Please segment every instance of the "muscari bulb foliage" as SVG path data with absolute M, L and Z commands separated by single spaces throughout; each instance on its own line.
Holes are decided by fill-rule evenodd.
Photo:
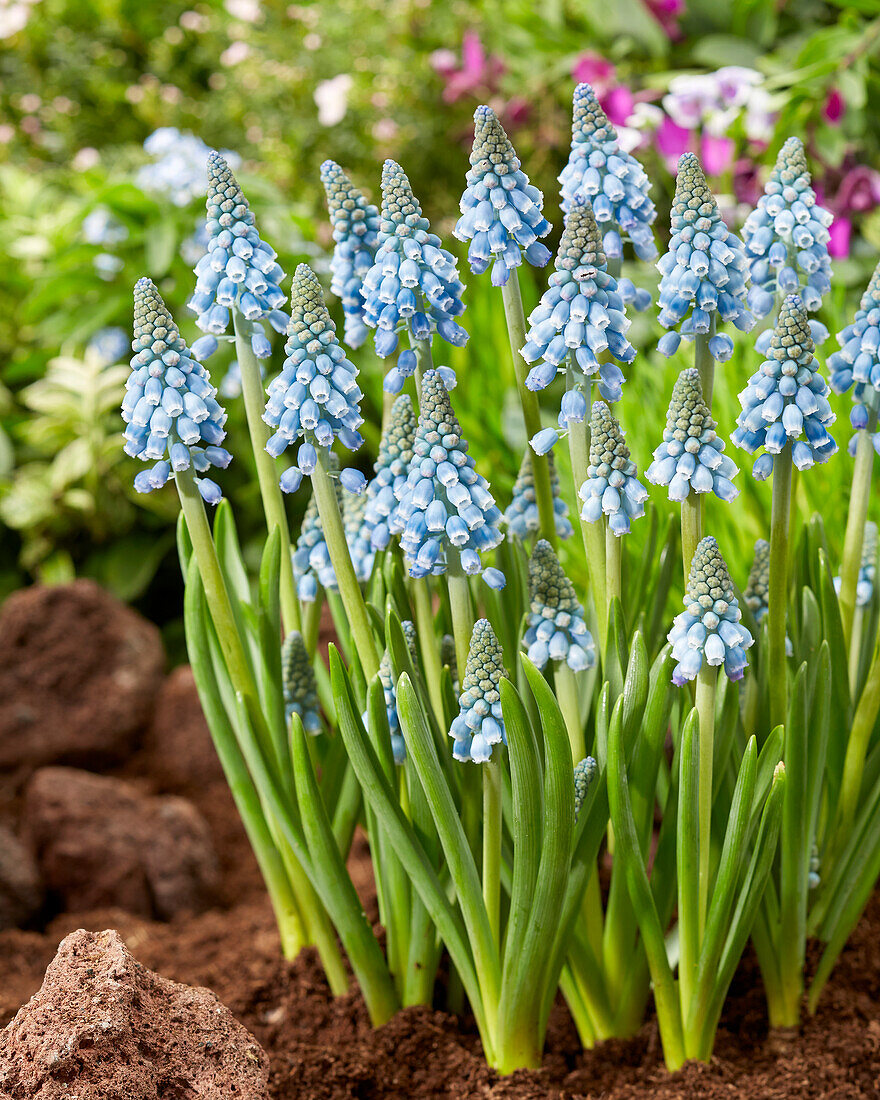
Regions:
M 550 259 L 550 252 L 540 239 L 548 234 L 552 226 L 542 214 L 543 196 L 529 181 L 510 141 L 491 107 L 479 106 L 474 115 L 475 132 L 465 190 L 460 201 L 461 215 L 453 232 L 458 240 L 469 241 L 468 260 L 472 273 L 483 274 L 492 262 L 491 282 L 498 287 L 506 284 L 512 271 L 521 264 L 523 256 L 533 266 L 544 267 Z
M 514 484 L 511 502 L 504 513 L 504 519 L 509 533 L 523 540 L 534 534 L 540 530 L 540 519 L 537 507 L 533 465 L 528 449 L 524 454 L 517 478 Z M 573 528 L 568 518 L 568 506 L 560 495 L 560 483 L 552 453 L 548 457 L 553 502 L 555 530 L 558 537 L 565 540 L 573 534 Z
M 299 598 L 304 602 L 312 602 L 316 599 L 319 585 L 326 589 L 336 590 L 337 584 L 335 573 L 318 512 L 317 499 L 313 492 L 308 502 L 292 557 L 293 571 Z M 340 512 L 344 512 L 344 500 L 341 483 L 338 476 L 339 465 L 337 456 L 331 452 L 329 459 L 329 467 L 336 493 Z
M 473 629 L 459 704 L 459 714 L 454 718 L 449 733 L 454 740 L 453 755 L 456 760 L 483 763 L 490 761 L 494 745 L 507 742 L 500 700 L 500 680 L 506 676 L 501 646 L 488 620 L 479 619 Z
M 429 340 L 435 332 L 453 346 L 465 346 L 468 334 L 455 320 L 465 309 L 461 296 L 464 288 L 459 278 L 454 257 L 441 247 L 440 238 L 432 232 L 402 168 L 394 161 L 386 160 L 383 167 L 381 217 L 374 264 L 363 279 L 364 322 L 376 331 L 374 339 L 376 353 L 383 359 L 396 351 L 401 330 L 406 330 L 412 340 Z M 398 367 L 406 378 L 416 367 L 415 353 L 407 348 L 401 355 Z
M 355 187 L 343 169 L 331 159 L 321 164 L 320 175 L 326 194 L 333 234 L 334 248 L 330 266 L 332 278 L 330 289 L 341 301 L 344 315 L 344 338 L 349 347 L 356 349 L 364 343 L 368 332 L 363 313 L 364 305 L 361 291 L 365 277 L 373 264 L 377 247 L 380 218 L 378 208 L 367 201 L 361 191 Z
M 769 579 L 770 545 L 768 541 L 763 539 L 759 539 L 755 542 L 753 563 L 751 567 L 746 587 L 743 592 L 744 600 L 756 623 L 760 625 L 768 613 L 769 607 Z
M 485 478 L 478 474 L 450 402 L 448 393 L 438 372 L 429 369 L 423 376 L 420 414 L 406 481 L 398 491 L 398 515 L 404 525 L 400 541 L 411 577 L 444 574 L 456 555 L 465 574 L 483 573 L 481 554 L 496 547 L 503 537 L 500 528 L 502 516 L 494 501 Z M 504 575 L 494 568 L 484 570 L 484 579 L 493 587 L 503 587 Z
M 282 647 L 282 684 L 286 715 L 289 719 L 294 712 L 298 715 L 306 732 L 314 734 L 321 732 L 321 724 L 317 688 L 313 667 L 308 655 L 302 635 L 297 631 L 292 631 L 286 635 Z
M 549 661 L 564 661 L 573 671 L 578 672 L 594 666 L 596 662 L 595 645 L 586 625 L 583 608 L 577 599 L 573 585 L 564 572 L 550 543 L 542 539 L 536 543 L 529 561 L 529 580 L 530 610 L 528 616 L 528 627 L 524 637 L 529 659 L 541 670 Z
M 387 548 L 392 535 L 400 534 L 403 526 L 398 516 L 398 494 L 403 492 L 413 451 L 417 420 L 409 394 L 401 394 L 395 400 L 380 441 L 379 452 L 374 468 L 374 475 L 366 487 L 364 513 L 364 530 L 373 549 L 377 551 Z
M 657 213 L 649 195 L 651 184 L 640 163 L 630 154 L 620 148 L 616 132 L 598 102 L 590 85 L 582 82 L 574 90 L 573 105 L 572 141 L 568 162 L 559 177 L 561 188 L 561 209 L 567 214 L 580 199 L 591 205 L 603 233 L 603 250 L 606 257 L 615 260 L 622 259 L 624 239 L 630 241 L 638 258 L 648 261 L 656 259 L 657 251 L 651 227 Z M 647 309 L 652 299 L 647 291 L 635 288 L 630 279 L 620 279 L 619 288 L 625 301 L 632 302 L 637 310 Z
M 598 773 L 598 765 L 594 758 L 588 757 L 578 762 L 574 769 L 574 778 L 575 796 L 574 801 L 576 822 L 592 783 Z
M 361 391 L 356 382 L 357 368 L 349 362 L 335 335 L 335 324 L 328 313 L 317 277 L 305 263 L 296 268 L 291 290 L 291 316 L 285 348 L 286 358 L 281 372 L 267 387 L 268 401 L 262 418 L 275 431 L 266 444 L 267 452 L 276 458 L 298 440 L 297 464 L 285 471 L 280 480 L 282 491 L 295 492 L 304 476 L 312 475 L 318 460 L 317 448 L 329 448 L 337 438 L 349 450 L 357 450 L 364 440 L 357 430 L 363 420 L 360 411 Z M 343 478 L 343 484 L 354 491 L 362 491 L 364 479 L 353 474 L 350 479 Z
M 759 318 L 765 317 L 774 309 L 778 296 L 798 293 L 808 311 L 816 311 L 830 288 L 829 228 L 834 215 L 817 204 L 802 142 L 793 136 L 784 143 L 756 208 L 748 217 L 743 227 L 743 239 L 750 262 L 751 287 L 748 296 L 749 309 Z M 821 323 L 813 322 L 813 337 L 818 344 L 827 339 L 827 331 Z
M 854 404 L 850 417 L 852 426 L 858 431 L 867 429 L 873 420 L 872 440 L 875 451 L 880 454 L 880 433 L 876 429 L 876 418 L 880 405 L 880 264 L 878 264 L 864 293 L 852 323 L 844 328 L 836 337 L 842 348 L 828 358 L 831 388 L 837 393 L 845 393 L 852 387 Z M 850 451 L 854 451 L 857 436 L 850 441 Z
M 588 522 L 597 522 L 605 513 L 611 530 L 617 537 L 630 532 L 631 520 L 643 516 L 647 491 L 636 477 L 636 466 L 630 457 L 620 425 L 604 402 L 598 401 L 593 404 L 591 418 L 590 460 L 587 479 L 579 489 L 579 496 L 583 502 L 581 517 Z
M 593 208 L 577 199 L 568 213 L 548 288 L 529 317 L 529 329 L 521 355 L 532 366 L 525 382 L 530 390 L 542 390 L 552 382 L 558 373 L 568 372 L 569 383 L 559 420 L 564 429 L 570 419 L 582 423 L 587 413 L 587 398 L 573 383 L 578 376 L 597 383 L 599 392 L 606 401 L 620 400 L 624 377 L 619 365 L 609 361 L 606 352 L 620 363 L 631 363 L 637 354 L 626 335 L 630 325 L 617 281 L 608 272 L 600 235 Z
M 745 306 L 747 263 L 742 242 L 726 227 L 697 158 L 693 153 L 686 153 L 679 159 L 671 221 L 672 234 L 668 250 L 656 265 L 661 273 L 659 300 L 661 325 L 670 330 L 659 341 L 658 350 L 669 357 L 677 350 L 683 337 L 687 339 L 711 333 L 713 319 L 733 323 L 742 331 L 750 330 L 755 320 Z M 714 360 L 727 361 L 733 353 L 733 341 L 727 334 L 715 333 L 708 342 L 708 350 Z
M 717 434 L 715 423 L 704 400 L 699 372 L 696 368 L 688 368 L 681 372 L 674 386 L 661 445 L 654 452 L 654 459 L 645 472 L 646 479 L 653 484 L 668 486 L 669 500 L 683 502 L 691 491 L 698 493 L 713 492 L 721 499 L 730 503 L 739 493 L 731 481 L 739 471 L 731 459 L 723 454 L 725 443 Z
M 197 315 L 197 325 L 206 335 L 193 344 L 193 352 L 201 361 L 213 354 L 218 345 L 217 336 L 227 332 L 232 311 L 237 311 L 256 357 L 263 360 L 271 355 L 271 345 L 262 322 L 266 320 L 275 331 L 284 333 L 289 318 L 281 309 L 286 297 L 279 285 L 286 275 L 277 262 L 274 250 L 260 238 L 253 214 L 228 164 L 220 153 L 212 152 L 208 159 L 207 220 L 208 248 L 195 267 L 196 288 L 187 306 Z
M 827 398 L 829 387 L 820 373 L 806 311 L 798 295 L 790 295 L 785 299 L 766 354 L 767 358 L 738 397 L 742 406 L 732 441 L 752 455 L 762 446 L 764 451 L 753 464 L 753 476 L 758 480 L 765 480 L 773 470 L 774 457 L 790 446 L 793 464 L 800 470 L 807 469 L 817 462 L 824 463 L 838 448 L 826 428 L 836 419 Z
M 149 470 L 139 471 L 133 485 L 138 492 L 148 493 L 165 485 L 170 476 L 192 468 L 196 475 L 205 474 L 210 467 L 227 468 L 232 456 L 221 445 L 225 436 L 226 413 L 216 400 L 216 392 L 205 369 L 195 358 L 183 340 L 154 284 L 148 278 L 140 278 L 134 288 L 134 315 L 131 368 L 122 405 L 122 417 L 126 424 L 124 451 L 131 456 L 153 464 Z M 200 495 L 210 504 L 218 503 L 222 495 L 219 486 L 210 479 L 196 476 Z
M 383 654 L 378 673 L 379 679 L 382 686 L 387 719 L 390 733 L 393 758 L 396 765 L 404 765 L 406 758 L 406 748 L 397 708 L 396 685 L 388 651 Z M 417 643 L 415 626 L 411 621 L 405 620 L 401 624 L 410 655 L 415 662 L 417 658 Z M 365 713 L 364 720 L 368 725 L 368 717 Z
M 722 666 L 730 680 L 740 680 L 747 663 L 745 652 L 753 643 L 752 635 L 741 623 L 741 614 L 728 570 L 714 537 L 706 536 L 699 542 L 692 559 L 684 601 L 685 610 L 677 616 L 668 635 L 673 657 L 677 662 L 672 675 L 672 682 L 679 686 L 695 678 L 703 666 L 704 659 L 710 667 Z

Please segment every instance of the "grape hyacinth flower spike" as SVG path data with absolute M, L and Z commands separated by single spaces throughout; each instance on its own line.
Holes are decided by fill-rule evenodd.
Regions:
M 577 821 L 581 810 L 590 788 L 598 773 L 598 765 L 595 759 L 591 757 L 586 757 L 578 762 L 574 769 L 574 775 L 575 797 L 574 801 L 575 811 L 575 821 Z
M 386 650 L 380 663 L 378 675 L 383 691 L 386 713 L 390 734 L 393 759 L 396 765 L 404 765 L 406 758 L 406 748 L 397 707 L 397 698 L 396 687 L 389 655 Z M 411 656 L 414 662 L 417 658 L 417 646 L 415 626 L 411 621 L 405 620 L 400 624 Z M 368 715 L 364 714 L 364 722 L 368 725 Z
M 219 485 L 203 476 L 211 467 L 226 468 L 231 460 L 231 454 L 221 446 L 225 435 L 226 413 L 216 400 L 216 392 L 205 369 L 195 358 L 185 343 L 155 286 L 148 278 L 140 278 L 134 288 L 134 317 L 131 368 L 122 405 L 122 417 L 126 424 L 124 450 L 131 456 L 153 464 L 150 469 L 139 472 L 133 481 L 137 492 L 148 493 L 165 485 L 169 478 L 191 469 L 202 498 L 209 504 L 217 504 L 222 496 Z
M 755 544 L 753 561 L 746 586 L 743 592 L 745 602 L 754 619 L 756 624 L 760 625 L 766 616 L 769 608 L 769 587 L 770 543 L 764 539 L 758 539 Z
M 667 486 L 669 500 L 683 502 L 692 491 L 697 494 L 711 492 L 726 502 L 733 501 L 740 491 L 731 483 L 739 470 L 731 459 L 723 454 L 725 443 L 717 434 L 715 423 L 704 400 L 699 373 L 696 368 L 688 368 L 681 372 L 674 386 L 661 445 L 654 451 L 654 459 L 645 472 L 646 479 L 653 484 Z
M 817 462 L 824 463 L 838 448 L 826 429 L 836 418 L 827 399 L 829 387 L 820 373 L 806 311 L 800 298 L 796 294 L 785 298 L 767 353 L 767 358 L 739 396 L 742 407 L 732 441 L 752 455 L 761 447 L 765 449 L 753 466 L 753 476 L 758 480 L 765 480 L 773 470 L 775 456 L 790 448 L 792 461 L 799 470 L 807 469 Z
M 581 515 L 586 522 L 595 523 L 605 514 L 608 518 L 609 529 L 616 537 L 630 532 L 631 520 L 644 516 L 644 503 L 648 496 L 647 491 L 636 478 L 636 466 L 630 457 L 620 425 L 604 402 L 598 401 L 593 404 L 591 422 L 590 460 L 587 479 L 578 491 L 583 504 Z
M 193 344 L 193 352 L 202 361 L 217 349 L 217 337 L 227 331 L 232 311 L 237 311 L 243 320 L 253 353 L 258 360 L 271 356 L 271 346 L 262 323 L 266 320 L 275 331 L 284 333 L 288 317 L 281 309 L 286 297 L 279 285 L 286 275 L 277 262 L 274 250 L 261 239 L 247 201 L 226 161 L 220 153 L 212 152 L 208 159 L 207 218 L 208 248 L 195 267 L 196 287 L 188 305 L 197 316 L 197 325 L 206 335 Z
M 573 585 L 564 572 L 551 545 L 543 539 L 536 543 L 529 562 L 530 610 L 528 616 L 528 627 L 524 639 L 529 658 L 538 669 L 543 669 L 549 660 L 566 663 L 572 671 L 577 672 L 593 667 L 596 661 L 595 645 L 586 625 L 583 609 L 577 599 Z
M 878 264 L 864 293 L 852 323 L 845 328 L 836 336 L 841 349 L 829 357 L 830 384 L 835 393 L 846 393 L 852 386 L 854 407 L 851 412 L 851 423 L 856 432 L 869 431 L 874 449 L 880 455 L 880 434 L 877 430 L 877 415 L 880 408 L 880 264 Z M 855 453 L 858 435 L 850 440 L 850 453 Z
M 626 335 L 630 325 L 616 279 L 609 273 L 593 208 L 577 199 L 568 213 L 548 288 L 529 317 L 529 330 L 521 354 L 527 363 L 534 363 L 526 379 L 527 388 L 541 391 L 552 382 L 558 373 L 566 372 L 569 379 L 559 424 L 565 429 L 569 419 L 583 421 L 587 411 L 587 397 L 576 386 L 577 379 L 597 380 L 599 392 L 607 402 L 619 400 L 624 376 L 618 364 L 608 361 L 609 355 L 621 363 L 631 363 L 637 354 Z
M 393 354 L 398 346 L 400 330 L 407 331 L 412 342 L 428 341 L 435 332 L 453 346 L 465 346 L 468 333 L 454 320 L 465 310 L 461 297 L 464 287 L 459 278 L 454 257 L 441 247 L 440 238 L 432 232 L 402 168 L 394 161 L 386 160 L 383 166 L 381 217 L 375 261 L 363 281 L 364 322 L 375 331 L 375 350 L 381 359 Z M 400 356 L 398 368 L 406 378 L 416 368 L 416 353 L 407 348 Z
M 723 362 L 732 356 L 733 342 L 727 334 L 714 333 L 715 321 L 732 322 L 742 331 L 749 331 L 755 322 L 745 305 L 747 264 L 742 242 L 726 227 L 697 158 L 693 153 L 686 153 L 679 159 L 671 222 L 672 234 L 667 252 L 656 265 L 661 273 L 659 301 L 661 325 L 670 330 L 659 340 L 658 349 L 668 357 L 678 349 L 682 337 L 692 339 L 703 336 L 710 359 Z
M 364 517 L 367 501 L 365 493 L 357 494 L 345 493 L 342 511 L 345 536 L 357 580 L 364 585 L 371 577 L 375 554 L 370 538 L 371 530 Z
M 711 667 L 723 665 L 729 680 L 740 680 L 747 663 L 745 652 L 753 643 L 752 635 L 740 622 L 741 614 L 728 570 L 714 537 L 706 536 L 699 543 L 692 561 L 684 600 L 685 610 L 676 617 L 668 636 L 676 664 L 672 676 L 673 683 L 680 686 L 696 677 L 705 663 Z
M 319 585 L 325 589 L 336 590 L 337 581 L 318 510 L 317 498 L 313 492 L 307 505 L 292 557 L 298 597 L 305 603 L 313 602 L 317 597 Z M 334 478 L 333 483 L 336 490 L 337 500 L 341 513 L 344 507 L 342 489 L 338 478 Z M 331 454 L 330 475 L 338 473 L 338 462 L 335 455 Z
M 481 554 L 496 547 L 503 537 L 500 528 L 502 516 L 494 501 L 485 478 L 478 474 L 450 402 L 448 393 L 438 372 L 430 369 L 423 376 L 420 414 L 406 482 L 397 490 L 399 502 L 398 514 L 404 525 L 401 540 L 410 575 L 416 578 L 445 573 L 450 566 L 459 567 L 467 574 L 484 573 L 484 579 L 493 587 L 503 587 L 504 577 L 497 568 L 483 570 Z
M 604 230 L 603 250 L 607 258 L 617 263 L 623 258 L 623 241 L 630 240 L 638 258 L 647 261 L 655 260 L 657 251 L 651 226 L 657 214 L 649 195 L 651 184 L 640 163 L 630 154 L 621 149 L 616 132 L 598 102 L 591 86 L 582 82 L 575 87 L 573 98 L 572 142 L 568 162 L 560 175 L 562 211 L 567 214 L 579 199 L 592 205 L 598 224 Z M 629 279 L 620 280 L 620 289 L 625 301 L 632 301 L 636 309 L 643 310 L 651 304 L 648 292 L 634 287 Z
M 301 633 L 292 630 L 285 638 L 282 647 L 282 685 L 287 719 L 295 712 L 300 718 L 304 729 L 307 733 L 316 734 L 321 732 L 322 728 L 319 712 L 318 694 L 314 671 Z
M 296 268 L 291 290 L 291 316 L 285 350 L 287 355 L 281 373 L 270 383 L 263 420 L 275 431 L 266 444 L 267 452 L 276 458 L 298 440 L 297 465 L 286 470 L 279 481 L 284 492 L 295 492 L 304 476 L 312 475 L 318 460 L 317 448 L 329 448 L 337 438 L 349 450 L 357 450 L 364 441 L 357 429 L 363 421 L 360 411 L 361 392 L 356 381 L 357 369 L 347 358 L 335 335 L 335 324 L 328 313 L 317 277 L 305 263 Z M 343 485 L 355 492 L 363 491 L 364 479 L 353 471 Z
M 452 722 L 450 736 L 454 739 L 453 750 L 454 759 L 464 762 L 485 763 L 491 759 L 494 745 L 507 744 L 500 698 L 500 681 L 506 674 L 501 646 L 488 620 L 480 618 L 473 628 L 459 703 L 459 713 Z
M 404 526 L 398 517 L 398 494 L 403 491 L 413 450 L 417 420 L 409 394 L 401 394 L 395 400 L 380 441 L 379 452 L 374 468 L 374 475 L 367 485 L 365 496 L 364 523 L 372 548 L 377 551 L 387 549 L 392 535 L 399 535 Z
M 528 449 L 523 457 L 517 478 L 514 484 L 511 502 L 504 514 L 504 520 L 507 526 L 508 532 L 523 540 L 537 533 L 540 529 L 540 520 L 538 512 L 532 463 Z M 548 457 L 553 498 L 556 534 L 562 539 L 568 539 L 573 533 L 573 528 L 568 518 L 568 506 L 559 494 L 560 481 L 551 452 Z
M 743 239 L 749 259 L 751 286 L 748 296 L 749 307 L 758 319 L 767 316 L 784 296 L 794 292 L 800 295 L 808 311 L 815 312 L 830 287 L 829 228 L 833 219 L 831 212 L 817 205 L 802 141 L 792 136 L 784 143 L 756 208 L 748 217 L 743 227 Z M 823 324 L 813 321 L 811 327 L 814 340 L 821 344 L 829 335 Z
M 465 189 L 460 202 L 461 215 L 453 231 L 457 239 L 469 242 L 468 261 L 473 274 L 483 274 L 492 262 L 491 282 L 497 287 L 506 284 L 513 268 L 520 266 L 523 256 L 531 266 L 544 267 L 550 259 L 550 252 L 540 239 L 548 234 L 552 226 L 542 214 L 543 197 L 540 191 L 530 183 L 507 135 L 493 110 L 487 106 L 478 106 L 474 116 L 474 137 Z
M 360 190 L 354 186 L 345 171 L 331 159 L 321 165 L 320 174 L 326 195 L 333 232 L 334 248 L 330 266 L 332 278 L 330 290 L 341 300 L 344 316 L 344 338 L 350 349 L 360 348 L 368 335 L 363 313 L 364 306 L 361 290 L 365 276 L 373 264 L 377 247 L 380 218 L 378 208 L 367 201 Z

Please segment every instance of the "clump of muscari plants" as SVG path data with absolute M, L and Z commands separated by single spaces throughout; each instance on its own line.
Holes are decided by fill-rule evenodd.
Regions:
M 377 208 L 332 160 L 322 166 L 334 237 L 331 290 L 339 298 L 351 350 L 373 329 L 379 356 L 398 355 L 384 382 L 390 397 L 370 479 L 350 459 L 361 448 L 362 388 L 313 271 L 300 265 L 286 294 L 286 277 L 223 157 L 208 159 L 207 242 L 191 304 L 206 335 L 189 349 L 153 283 L 136 285 L 132 372 L 123 406 L 126 451 L 149 464 L 134 482 L 145 493 L 174 481 L 182 504 L 179 537 L 189 654 L 213 739 L 267 883 L 286 955 L 313 943 L 335 994 L 348 988 L 347 960 L 377 1026 L 403 1005 L 431 1004 L 442 952 L 448 956 L 448 1008 L 473 1012 L 487 1060 L 503 1072 L 539 1065 L 550 1007 L 561 988 L 584 1045 L 637 1031 L 653 994 L 667 1066 L 710 1057 L 726 991 L 750 936 L 760 961 L 772 1024 L 796 1025 L 805 991 L 811 1012 L 880 872 L 880 759 L 873 735 L 880 708 L 875 526 L 867 521 L 877 414 L 880 307 L 876 274 L 828 366 L 836 392 L 855 387 L 853 489 L 839 580 L 835 583 L 821 521 L 792 519 L 792 467 L 811 477 L 834 453 L 833 416 L 808 314 L 827 290 L 826 214 L 816 205 L 800 143 L 787 142 L 742 242 L 725 226 L 695 155 L 681 158 L 660 287 L 661 351 L 680 357 L 662 440 L 645 439 L 624 376 L 639 349 L 629 341 L 626 306 L 651 304 L 619 270 L 627 244 L 640 262 L 657 256 L 649 181 L 583 84 L 575 92 L 572 153 L 561 177 L 566 220 L 550 283 L 526 326 L 517 269 L 549 262 L 543 199 L 491 109 L 480 106 L 456 231 L 475 277 L 491 269 L 509 331 L 497 363 L 514 367 L 526 448 L 511 500 L 498 502 L 486 456 L 469 450 L 456 415 L 453 372 L 434 365 L 435 341 L 463 346 L 464 289 L 455 258 L 432 231 L 400 165 L 386 160 Z M 721 321 L 747 332 L 754 311 L 775 317 L 754 346 L 741 336 L 747 369 L 734 445 L 758 456 L 753 478 L 773 476 L 771 518 L 750 576 L 732 576 L 710 526 L 720 507 L 745 508 L 712 405 L 714 370 L 734 349 Z M 246 566 L 218 472 L 245 449 L 253 453 L 267 523 L 258 568 Z M 249 437 L 223 447 L 226 417 L 204 363 L 222 338 L 234 339 Z M 374 936 L 345 866 L 356 825 L 368 835 L 385 941 Z M 558 427 L 545 427 L 537 394 L 563 380 Z M 286 335 L 283 364 L 263 378 L 273 326 Z M 291 538 L 284 494 L 309 495 L 304 518 Z M 337 632 L 325 661 L 317 637 L 325 602 Z M 817 971 L 805 990 L 806 936 L 823 945 Z M 559 549 L 575 499 L 581 536 Z M 496 375 L 480 380 L 488 400 L 501 404 Z M 564 437 L 571 461 L 555 466 L 550 451 Z M 598 862 L 611 858 L 607 893 L 599 891 Z M 635 463 L 658 489 L 651 505 Z

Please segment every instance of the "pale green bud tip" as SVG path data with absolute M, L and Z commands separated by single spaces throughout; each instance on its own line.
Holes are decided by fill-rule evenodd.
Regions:
M 316 696 L 316 683 L 313 668 L 301 633 L 292 630 L 285 638 L 282 647 L 282 682 L 284 699 L 287 706 L 312 704 Z
M 426 437 L 435 433 L 438 437 L 436 442 L 441 442 L 440 437 L 453 436 L 458 437 L 448 442 L 444 441 L 442 445 L 448 449 L 456 448 L 461 440 L 462 430 L 460 424 L 453 410 L 449 394 L 439 373 L 433 368 L 424 373 L 422 381 L 422 391 L 418 424 L 419 434 Z
M 784 143 L 777 157 L 773 175 L 783 184 L 792 184 L 800 177 L 804 177 L 809 184 L 810 176 L 803 143 L 798 137 L 790 137 Z
M 319 280 L 307 263 L 301 263 L 296 268 L 291 287 L 291 319 L 288 329 L 289 334 L 299 336 L 304 345 L 312 338 L 319 337 L 326 329 L 335 332 L 335 325 L 327 310 Z
M 398 457 L 408 463 L 412 455 L 413 441 L 417 424 L 417 420 L 411 397 L 407 394 L 401 394 L 396 399 L 392 407 L 384 433 L 380 442 L 380 465 L 384 465 Z
M 539 610 L 540 606 L 545 606 L 553 610 L 572 611 L 581 611 L 573 585 L 565 574 L 551 545 L 547 540 L 541 539 L 536 543 L 529 561 L 530 597 L 533 611 Z
M 401 624 L 403 632 L 411 657 L 415 662 L 418 653 L 417 644 L 417 634 L 415 624 L 409 620 L 404 620 Z
M 489 621 L 483 617 L 475 623 L 471 638 L 463 687 L 464 692 L 476 688 L 484 695 L 497 692 L 499 682 L 506 674 L 503 662 L 503 651 Z
M 557 270 L 572 270 L 579 267 L 605 268 L 606 260 L 602 244 L 602 237 L 591 204 L 587 203 L 575 203 L 566 217 L 555 264 Z
M 394 225 L 389 229 L 382 227 L 387 232 L 393 231 L 393 226 L 405 224 L 415 229 L 422 218 L 421 208 L 413 193 L 409 180 L 401 166 L 393 160 L 384 161 L 381 181 L 382 197 L 381 212 L 383 220 L 390 221 Z
M 786 297 L 781 307 L 767 357 L 779 360 L 797 360 L 804 356 L 812 356 L 815 350 L 815 345 L 811 335 L 808 313 L 800 297 L 796 293 Z
M 231 213 L 238 219 L 242 218 L 248 206 L 247 201 L 233 173 L 222 154 L 213 150 L 208 156 L 207 165 L 208 182 L 207 195 L 207 200 L 209 207 L 215 202 L 221 205 L 222 211 Z M 246 208 L 240 212 L 233 211 L 237 205 Z
M 880 262 L 878 262 L 862 299 L 861 308 L 868 311 L 875 305 L 877 300 L 880 300 Z
M 576 85 L 573 98 L 573 135 L 576 139 L 581 136 L 594 139 L 598 143 L 616 139 L 616 133 L 599 103 L 591 86 L 586 82 Z
M 490 169 L 498 175 L 505 175 L 511 171 L 515 171 L 520 166 L 515 151 L 503 127 L 492 109 L 487 106 L 478 106 L 474 115 L 475 128 L 473 145 L 470 157 L 470 165 L 476 166 L 486 161 L 485 169 Z
M 679 159 L 677 169 L 675 194 L 672 211 L 674 216 L 683 217 L 687 221 L 694 221 L 698 218 L 712 218 L 717 212 L 716 201 L 708 185 L 704 172 L 697 156 L 691 152 L 686 152 Z
M 701 438 L 707 430 L 712 432 L 713 440 L 715 425 L 704 399 L 699 372 L 696 368 L 687 368 L 680 373 L 674 385 L 667 415 L 667 430 L 672 432 L 677 440 L 684 444 L 691 438 L 705 443 L 711 440 Z
M 687 589 L 688 600 L 698 602 L 702 608 L 708 608 L 720 601 L 730 604 L 735 600 L 733 585 L 727 566 L 720 552 L 716 539 L 712 536 L 705 536 L 698 545 L 694 553 L 689 573 Z
M 591 413 L 590 465 L 596 467 L 606 464 L 615 469 L 623 469 L 629 461 L 630 453 L 625 443 L 624 435 L 618 422 L 611 412 L 607 404 L 601 401 L 594 401 Z
M 755 543 L 754 557 L 745 590 L 743 594 L 746 604 L 756 620 L 760 622 L 766 612 L 769 601 L 769 569 L 770 547 L 768 540 L 760 539 Z
M 597 762 L 591 757 L 587 757 L 578 762 L 574 769 L 574 781 L 575 795 L 574 799 L 575 811 L 576 822 L 590 788 L 598 772 Z
M 166 306 L 153 282 L 148 277 L 141 277 L 134 286 L 134 312 L 133 333 L 136 340 L 145 340 L 150 344 L 157 340 L 170 344 L 180 340 L 179 332 Z
M 328 206 L 331 215 L 343 210 L 353 211 L 357 208 L 358 200 L 363 197 L 361 191 L 356 188 L 344 170 L 335 161 L 327 160 L 321 165 L 320 174 L 327 198 Z
M 877 556 L 878 540 L 878 527 L 873 521 L 867 521 L 865 525 L 863 542 L 862 563 L 863 567 L 869 565 L 875 564 Z

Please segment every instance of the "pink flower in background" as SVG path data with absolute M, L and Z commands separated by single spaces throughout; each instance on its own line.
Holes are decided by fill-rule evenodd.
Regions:
M 663 29 L 669 38 L 675 40 L 681 37 L 681 32 L 677 22 L 685 12 L 684 0 L 646 0 L 648 9 Z
M 855 166 L 843 177 L 832 205 L 834 209 L 849 213 L 863 213 L 871 210 L 880 205 L 880 173 L 866 166 Z
M 585 82 L 591 85 L 599 99 L 607 91 L 615 76 L 615 66 L 611 62 L 592 52 L 588 52 L 580 56 L 574 65 L 571 71 L 572 78 L 578 83 Z
M 832 125 L 837 125 L 840 121 L 845 113 L 846 109 L 846 105 L 842 95 L 838 89 L 832 89 L 829 93 L 823 108 L 823 115 L 828 122 Z
M 445 81 L 443 96 L 445 102 L 452 103 L 468 95 L 485 95 L 496 91 L 498 79 L 504 71 L 504 65 L 500 58 L 486 54 L 478 34 L 469 30 L 463 36 L 460 68 L 456 56 L 451 50 L 439 50 L 430 56 L 432 65 Z
M 664 114 L 662 121 L 657 129 L 655 139 L 657 147 L 670 171 L 675 171 L 679 157 L 689 149 L 691 131 L 676 124 L 669 116 Z
M 849 218 L 836 214 L 829 230 L 828 252 L 834 258 L 840 259 L 845 258 L 849 255 L 852 224 Z
M 737 202 L 755 208 L 762 193 L 762 189 L 758 165 L 751 158 L 745 158 L 737 161 L 734 166 L 733 189 Z
M 632 113 L 634 105 L 634 98 L 629 88 L 619 85 L 610 90 L 604 96 L 600 97 L 600 103 L 610 122 L 616 126 L 624 126 Z
M 715 136 L 707 132 L 703 134 L 701 141 L 701 156 L 704 169 L 709 175 L 719 175 L 725 172 L 732 164 L 735 150 L 735 144 L 733 140 L 727 137 Z

